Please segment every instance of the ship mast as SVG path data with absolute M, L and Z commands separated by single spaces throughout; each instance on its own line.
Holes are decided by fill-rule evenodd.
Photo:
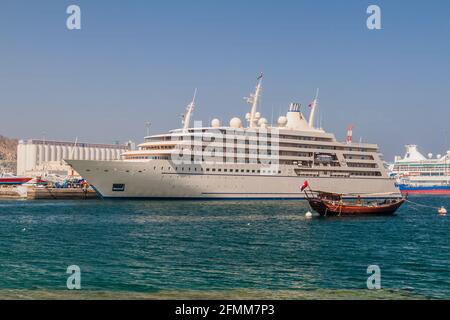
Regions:
M 316 95 L 313 101 L 310 105 L 311 107 L 311 111 L 309 119 L 309 126 L 312 128 L 314 128 L 315 115 L 317 106 L 318 105 L 318 101 L 319 89 L 317 89 L 316 94 Z
M 197 87 L 194 92 L 193 100 L 192 100 L 190 104 L 188 104 L 185 115 L 184 116 L 182 122 L 184 131 L 188 129 L 190 124 L 190 120 L 193 112 L 194 110 L 197 92 Z
M 249 95 L 251 96 L 246 98 L 247 102 L 252 105 L 250 114 L 249 123 L 249 128 L 253 128 L 257 127 L 257 121 L 258 119 L 256 117 L 257 107 L 262 88 L 262 82 L 263 74 L 261 73 L 259 77 L 257 79 L 257 85 L 255 91 L 255 93 Z

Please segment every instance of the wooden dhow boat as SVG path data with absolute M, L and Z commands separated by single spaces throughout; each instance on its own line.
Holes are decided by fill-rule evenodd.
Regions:
M 353 201 L 344 200 L 343 195 L 334 193 L 311 190 L 307 182 L 302 187 L 302 191 L 304 191 L 308 202 L 312 209 L 317 212 L 321 216 L 333 216 L 356 215 L 393 215 L 407 199 L 404 198 L 389 199 L 389 198 L 370 201 L 364 200 L 359 196 Z

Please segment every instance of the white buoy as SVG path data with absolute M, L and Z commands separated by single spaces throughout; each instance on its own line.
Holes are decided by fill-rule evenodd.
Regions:
M 438 211 L 439 215 L 446 215 L 447 213 L 447 209 L 446 211 L 445 207 L 442 206 Z
M 312 213 L 308 211 L 305 215 L 305 216 L 307 219 L 311 219 L 313 217 Z

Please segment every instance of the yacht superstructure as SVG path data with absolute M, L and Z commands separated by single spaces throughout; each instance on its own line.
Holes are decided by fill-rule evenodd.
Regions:
M 304 198 L 300 187 L 306 179 L 318 190 L 334 192 L 348 196 L 375 197 L 398 197 L 400 193 L 395 186 L 395 180 L 390 179 L 380 157 L 377 144 L 338 142 L 334 135 L 314 126 L 316 109 L 318 105 L 318 94 L 310 105 L 311 109 L 309 120 L 304 117 L 299 103 L 292 103 L 286 115 L 279 118 L 276 125 L 271 125 L 258 111 L 262 85 L 262 74 L 258 77 L 255 92 L 246 98 L 251 107 L 245 118 L 247 122 L 245 126 L 240 118 L 232 118 L 228 125 L 222 125 L 219 119 L 213 119 L 208 127 L 195 121 L 194 127 L 190 125 L 195 105 L 195 97 L 188 106 L 180 129 L 176 129 L 164 134 L 147 136 L 137 150 L 123 153 L 120 161 L 106 161 L 66 160 L 69 164 L 105 198 L 144 198 L 215 199 L 287 199 Z

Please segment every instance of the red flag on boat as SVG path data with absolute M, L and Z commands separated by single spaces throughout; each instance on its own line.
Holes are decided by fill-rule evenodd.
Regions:
M 308 181 L 305 181 L 301 188 L 301 191 L 303 191 L 309 186 Z

